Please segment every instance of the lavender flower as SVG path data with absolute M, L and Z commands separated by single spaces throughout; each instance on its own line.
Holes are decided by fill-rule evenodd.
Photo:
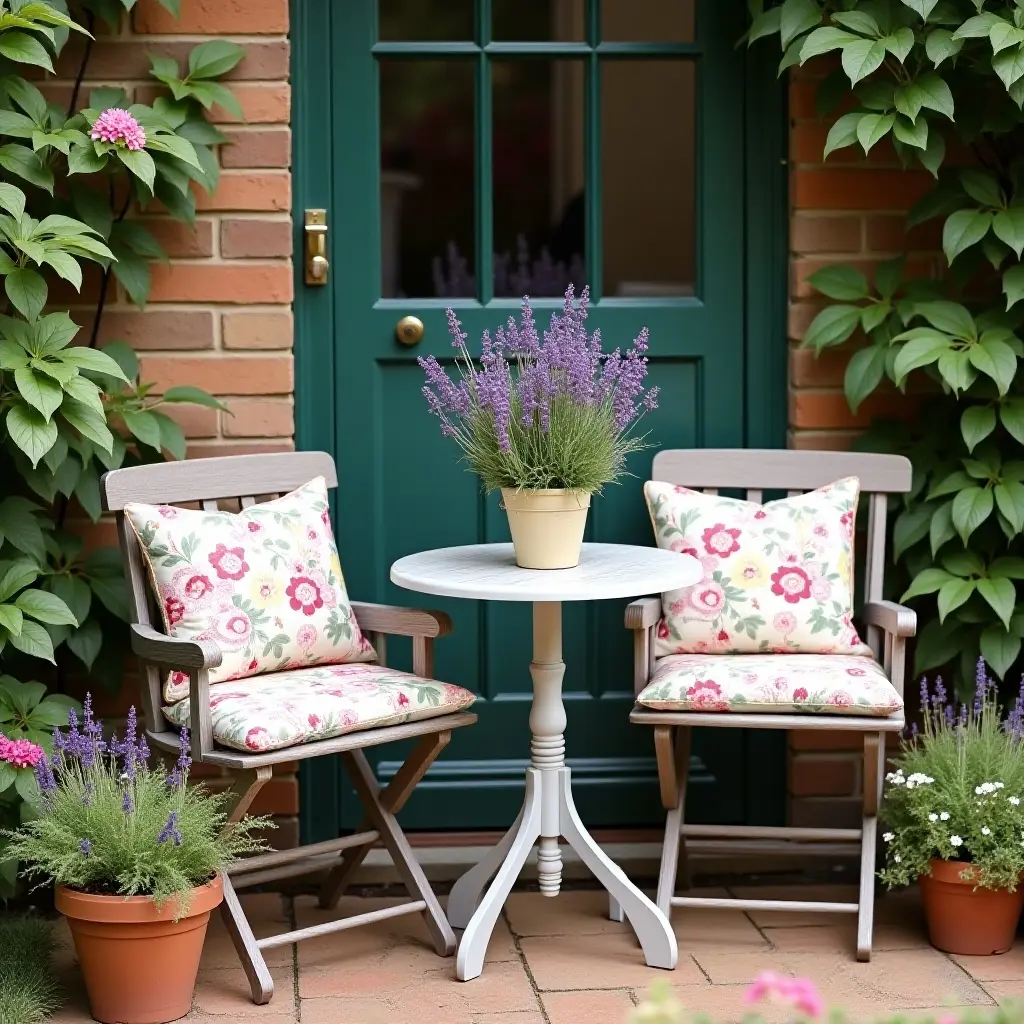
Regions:
M 123 792 L 122 809 L 127 816 L 132 813 L 134 809 L 134 805 L 131 792 L 128 788 Z
M 182 836 L 180 831 L 177 827 L 178 815 L 178 811 L 172 811 L 169 816 L 167 821 L 157 838 L 158 844 L 165 844 L 171 840 L 175 846 L 180 846 L 182 842 Z
M 57 784 L 53 772 L 51 761 L 44 757 L 37 762 L 34 768 L 34 773 L 40 792 L 45 796 L 51 794 L 56 790 Z
M 93 783 L 90 781 L 86 783 L 82 793 L 81 800 L 82 805 L 87 808 L 91 805 L 95 787 Z
M 171 788 L 180 788 L 185 784 L 192 761 L 189 755 L 190 751 L 190 743 L 188 729 L 183 727 L 180 731 L 179 738 L 179 754 L 175 767 L 168 776 L 167 783 Z
M 983 705 L 989 687 L 989 680 L 987 675 L 986 666 L 983 658 L 979 657 L 976 667 L 975 686 L 974 701 L 973 710 L 975 717 L 980 717 Z
M 90 840 L 84 837 L 79 844 L 79 848 L 82 855 L 86 857 L 90 856 L 92 848 L 92 844 Z

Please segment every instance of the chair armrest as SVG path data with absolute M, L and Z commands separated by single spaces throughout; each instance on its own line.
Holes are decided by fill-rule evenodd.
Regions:
M 352 602 L 352 610 L 361 630 L 369 632 L 417 637 L 437 637 L 446 635 L 451 632 L 452 626 L 450 618 L 444 612 L 406 608 L 404 607 L 370 603 Z
M 890 601 L 866 602 L 864 609 L 864 619 L 867 624 L 877 626 L 889 634 L 899 637 L 910 637 L 916 634 L 917 623 L 916 612 L 906 607 Z
M 662 616 L 662 603 L 660 597 L 644 597 L 636 600 L 627 605 L 625 612 L 625 625 L 627 629 L 640 630 L 656 625 Z
M 131 646 L 134 653 L 146 661 L 181 670 L 212 668 L 219 666 L 222 661 L 222 652 L 216 644 L 208 641 L 187 640 L 162 634 L 149 625 L 131 624 Z

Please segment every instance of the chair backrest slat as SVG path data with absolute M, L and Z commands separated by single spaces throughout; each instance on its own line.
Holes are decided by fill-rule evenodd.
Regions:
M 713 488 L 709 487 L 707 488 L 703 488 L 703 493 L 712 496 L 716 496 L 718 493 L 718 488 Z
M 216 512 L 220 510 L 218 499 L 206 499 L 201 502 L 202 510 L 209 512 Z
M 760 504 L 763 500 L 763 491 L 760 489 L 748 489 L 746 492 L 746 500 L 750 502 Z
M 240 505 L 243 510 L 251 507 L 258 502 L 255 496 L 242 496 L 240 499 Z

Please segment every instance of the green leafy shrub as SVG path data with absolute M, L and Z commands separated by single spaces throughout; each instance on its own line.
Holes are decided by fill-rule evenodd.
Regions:
M 917 600 L 924 625 L 915 648 L 918 673 L 953 662 L 958 681 L 969 687 L 979 653 L 1002 679 L 1019 658 L 1024 630 L 1024 607 L 1019 602 L 1015 583 L 1024 577 L 1024 382 L 1018 372 L 1024 291 L 1024 6 L 1004 0 L 787 0 L 772 6 L 753 2 L 750 41 L 777 34 L 784 54 L 779 68 L 837 59 L 841 67 L 825 75 L 818 88 L 819 111 L 831 121 L 824 155 L 850 146 L 868 151 L 886 139 L 907 168 L 924 167 L 936 182 L 909 214 L 910 226 L 941 218 L 946 270 L 935 280 L 907 277 L 902 258 L 878 265 L 871 280 L 854 267 L 826 267 L 808 280 L 833 303 L 818 313 L 803 341 L 818 352 L 857 337 L 865 342 L 850 359 L 845 376 L 845 392 L 853 409 L 888 381 L 902 390 L 917 380 L 933 395 L 913 425 L 877 424 L 863 446 L 909 454 L 914 464 L 914 483 L 895 521 L 895 553 L 902 567 L 906 600 Z

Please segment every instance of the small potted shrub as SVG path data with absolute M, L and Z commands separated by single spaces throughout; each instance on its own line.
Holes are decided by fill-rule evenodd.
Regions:
M 251 817 L 229 826 L 225 812 L 226 794 L 212 794 L 188 783 L 188 738 L 183 729 L 181 754 L 170 773 L 161 764 L 152 768 L 145 738 L 138 735 L 135 709 L 130 709 L 125 734 L 105 739 L 87 697 L 80 726 L 76 712 L 69 710 L 67 730 L 53 732 L 54 755 L 36 762 L 37 816 L 9 834 L 9 853 L 23 863 L 26 875 L 56 883 L 55 904 L 68 920 L 95 1020 L 112 1024 L 162 1024 L 188 1014 L 210 912 L 222 902 L 220 872 L 240 854 L 262 848 L 251 831 L 268 823 Z
M 948 698 L 940 680 L 932 693 L 926 680 L 922 682 L 923 727 L 904 742 L 894 770 L 885 776 L 888 783 L 881 813 L 887 862 L 880 876 L 890 887 L 920 881 L 930 941 L 941 951 L 971 955 L 1005 953 L 1012 945 L 1024 898 L 1020 882 L 1024 867 L 1024 690 L 1005 721 L 1001 719 L 995 684 L 987 678 L 984 662 L 979 660 L 975 699 L 967 705 Z
M 630 432 L 640 414 L 657 406 L 657 387 L 645 391 L 647 335 L 645 328 L 627 352 L 602 353 L 600 331 L 586 332 L 588 292 L 585 287 L 577 304 L 570 284 L 561 313 L 553 313 L 547 330 L 539 336 L 527 297 L 519 324 L 512 318 L 493 335 L 484 331 L 479 367 L 466 347 L 466 335 L 451 308 L 447 312 L 459 377 L 453 382 L 434 356 L 418 360 L 427 375 L 424 393 L 431 412 L 440 417 L 442 433 L 453 438 L 487 491 L 501 490 L 518 566 L 541 569 L 569 568 L 578 564 L 591 496 L 624 474 L 626 456 L 647 446 Z

